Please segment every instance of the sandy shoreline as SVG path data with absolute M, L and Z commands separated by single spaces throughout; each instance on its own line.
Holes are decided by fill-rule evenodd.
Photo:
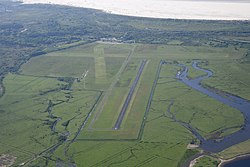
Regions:
M 245 155 L 240 155 L 233 158 L 227 159 L 217 158 L 221 161 L 220 162 L 218 166 L 219 167 L 224 167 L 222 166 L 230 162 L 244 158 L 249 157 L 250 157 L 250 154 L 243 154 Z M 192 167 L 197 163 L 198 159 L 199 159 L 203 157 L 208 155 L 203 155 L 205 154 L 201 155 L 198 157 L 194 159 L 190 162 L 189 167 Z
M 189 167 L 192 167 L 197 163 L 198 159 L 199 159 L 205 156 L 206 155 L 202 155 L 196 158 L 190 162 Z
M 233 3 L 232 1 L 228 0 L 215 1 L 215 0 L 206 1 L 198 0 L 80 0 L 82 1 L 76 0 L 19 0 L 26 4 L 55 4 L 71 6 L 78 7 L 90 8 L 102 10 L 109 13 L 124 15 L 133 16 L 145 17 L 158 18 L 186 19 L 216 20 L 250 20 L 250 1 L 242 0 L 243 1 Z

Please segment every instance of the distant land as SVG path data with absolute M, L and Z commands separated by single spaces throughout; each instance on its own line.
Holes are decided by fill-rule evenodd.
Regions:
M 124 15 L 144 17 L 159 18 L 185 19 L 190 19 L 213 20 L 250 20 L 250 0 L 238 0 L 240 1 L 232 0 L 81 0 L 83 1 L 75 0 L 19 0 L 26 4 L 34 4 L 38 3 L 47 4 L 55 4 L 71 6 L 78 7 L 90 8 L 102 10 L 109 13 Z

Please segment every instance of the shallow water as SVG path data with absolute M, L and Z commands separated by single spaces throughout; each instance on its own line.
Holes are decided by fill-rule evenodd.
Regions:
M 225 167 L 249 167 L 250 165 L 250 157 L 244 157 L 246 158 L 241 158 L 228 163 L 222 166 Z
M 250 1 L 248 0 L 232 1 L 234 0 L 80 0 L 82 1 L 76 0 L 20 0 L 25 3 L 30 4 L 41 3 L 66 5 L 71 6 L 98 9 L 111 13 L 124 15 L 144 17 L 159 18 L 187 19 L 217 20 L 250 20 Z
M 193 64 L 193 67 L 198 70 L 200 70 L 206 73 L 207 73 L 207 75 L 191 80 L 187 79 L 188 73 L 188 69 L 189 68 L 184 65 L 180 65 L 184 67 L 184 69 L 181 74 L 176 77 L 180 79 L 181 83 L 182 82 L 196 90 L 209 96 L 229 106 L 238 110 L 244 115 L 245 119 L 244 125 L 242 129 L 224 138 L 220 141 L 210 140 L 206 140 L 199 135 L 194 134 L 201 142 L 201 148 L 202 148 L 207 151 L 212 152 L 219 152 L 231 146 L 242 142 L 248 140 L 246 139 L 250 139 L 250 125 L 249 121 L 250 115 L 250 103 L 249 101 L 233 95 L 227 94 L 225 92 L 224 96 L 218 94 L 212 91 L 205 88 L 200 84 L 202 80 L 210 77 L 213 75 L 212 71 L 204 69 L 201 68 L 197 66 L 198 62 L 196 60 Z

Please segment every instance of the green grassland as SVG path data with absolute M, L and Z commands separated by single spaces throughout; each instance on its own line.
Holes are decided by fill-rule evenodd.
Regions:
M 110 139 L 116 140 L 127 139 L 131 139 L 136 140 L 141 127 L 141 123 L 147 106 L 147 103 L 154 78 L 155 71 L 157 67 L 158 63 L 157 61 L 149 61 L 145 68 L 145 69 L 139 82 L 131 102 L 129 106 L 121 126 L 120 130 L 115 131 L 112 129 L 118 116 L 125 99 L 129 91 L 129 87 L 132 83 L 137 72 L 138 68 L 140 62 L 139 59 L 131 59 L 131 62 L 127 66 L 121 75 L 118 81 L 113 89 L 111 94 L 103 109 L 100 114 L 98 111 L 92 116 L 93 120 L 88 124 L 88 128 L 82 131 L 78 139 L 81 140 L 86 140 L 95 139 L 99 140 Z
M 194 59 L 205 60 L 212 60 L 216 61 L 218 60 L 231 61 L 235 59 L 240 59 L 244 57 L 246 53 L 246 49 L 237 49 L 233 47 L 228 47 L 220 48 L 204 46 L 187 46 L 165 45 L 150 45 L 144 44 L 136 47 L 135 52 L 135 56 L 138 57 L 143 57 L 148 56 L 152 58 L 158 58 L 172 60 L 190 60 Z
M 197 59 L 202 61 L 201 67 L 213 70 L 214 75 L 202 83 L 205 87 L 219 92 L 223 91 L 234 94 L 249 100 L 249 39 L 250 26 L 249 21 L 215 21 L 156 19 L 121 16 L 110 14 L 96 10 L 53 5 L 22 5 L 17 1 L 1 0 L 0 11 L 0 38 L 0 95 L 4 94 L 0 99 L 0 156 L 8 155 L 16 157 L 14 166 L 27 161 L 24 166 L 89 166 L 162 166 L 175 167 L 181 165 L 186 159 L 200 151 L 187 149 L 187 144 L 196 139 L 189 130 L 180 124 L 181 121 L 191 125 L 205 138 L 219 138 L 235 132 L 244 121 L 240 112 L 219 103 L 200 93 L 190 89 L 176 80 L 174 76 L 179 69 L 175 64 L 179 62 L 189 66 L 189 77 L 194 78 L 205 74 L 191 67 L 191 60 Z M 148 60 L 120 130 L 115 131 L 111 129 L 120 110 L 118 108 L 123 104 L 122 100 L 126 95 L 138 69 L 139 64 L 144 58 Z M 105 130 L 91 129 L 90 125 L 97 112 L 98 106 L 109 90 L 113 81 L 119 78 L 105 104 L 104 111 L 100 116 L 96 125 L 110 128 Z M 249 153 L 249 141 L 240 144 L 227 149 L 220 153 L 221 157 L 232 157 L 242 154 Z M 154 91 L 152 88 L 159 63 L 162 59 L 172 63 L 163 66 Z M 134 44 L 95 42 L 104 38 L 115 38 L 120 41 Z M 153 100 L 146 114 L 149 98 L 152 89 Z M 211 164 L 209 159 L 201 159 L 201 165 Z M 227 131 L 222 130 L 229 127 Z
M 1 100 L 1 120 L 2 124 L 1 128 L 1 141 L 2 145 L 7 145 L 7 147 L 1 147 L 1 151 L 6 153 L 13 154 L 18 157 L 17 162 L 22 162 L 28 158 L 32 157 L 36 154 L 56 143 L 57 139 L 56 135 L 52 133 L 48 125 L 46 124 L 48 113 L 46 113 L 47 104 L 46 97 L 40 97 L 38 92 L 48 89 L 53 89 L 58 87 L 58 84 L 64 84 L 52 79 L 47 79 L 31 77 L 25 77 L 13 75 L 9 75 L 5 78 L 4 82 L 6 86 L 6 93 Z M 43 85 L 39 85 L 39 82 L 43 82 Z M 31 90 L 30 87 L 31 85 L 33 85 Z
M 111 44 L 95 42 L 96 43 L 91 43 L 74 47 L 68 49 L 55 52 L 52 52 L 45 55 L 48 56 L 61 56 L 80 57 L 98 57 L 102 56 L 107 57 L 126 57 L 129 52 L 130 52 L 133 45 L 131 44 L 121 44 L 123 45 L 117 44 Z
M 1 38 L 0 53 L 1 57 L 0 62 L 0 85 L 4 77 L 9 72 L 15 72 L 19 70 L 21 65 L 33 57 L 37 56 L 58 50 L 61 50 L 62 53 L 69 48 L 76 51 L 74 46 L 80 45 L 78 51 L 82 50 L 81 44 L 97 41 L 101 39 L 117 39 L 118 41 L 142 43 L 147 44 L 166 44 L 173 45 L 198 46 L 204 46 L 227 47 L 231 45 L 249 49 L 249 34 L 250 26 L 249 21 L 228 21 L 194 20 L 162 19 L 158 19 L 124 16 L 111 14 L 98 10 L 66 6 L 42 4 L 24 5 L 19 1 L 1 0 L 0 12 L 2 17 L 0 18 Z M 113 45 L 113 53 L 109 54 L 119 54 L 123 51 L 128 49 L 129 47 Z M 92 49 L 84 46 L 87 54 Z M 83 54 L 80 51 L 79 55 Z
M 219 153 L 219 156 L 224 159 L 230 159 L 240 155 L 245 155 L 250 153 L 250 149 L 249 146 L 250 140 L 248 140 L 246 141 L 241 143 L 230 147 L 225 150 L 223 150 L 223 151 Z
M 234 76 L 240 71 L 245 72 L 248 68 L 246 64 L 240 63 L 245 53 L 245 49 L 225 48 L 216 48 L 201 46 L 153 45 L 143 44 L 112 44 L 96 42 L 74 47 L 64 50 L 53 52 L 33 58 L 23 65 L 16 74 L 10 74 L 3 80 L 6 90 L 5 94 L 0 100 L 0 120 L 2 124 L 0 131 L 0 141 L 1 149 L 0 154 L 10 154 L 17 157 L 15 164 L 27 162 L 26 166 L 49 166 L 73 164 L 80 166 L 164 166 L 173 167 L 178 166 L 190 156 L 198 152 L 194 150 L 192 154 L 187 154 L 187 145 L 191 142 L 196 140 L 193 134 L 181 122 L 191 125 L 205 138 L 221 138 L 238 130 L 243 123 L 244 118 L 240 112 L 216 101 L 205 95 L 191 89 L 177 80 L 175 76 L 180 67 L 176 65 L 177 62 L 186 64 L 190 69 L 189 77 L 194 78 L 205 74 L 191 67 L 191 60 L 196 59 L 202 60 L 202 67 L 212 69 L 218 79 L 230 74 Z M 147 63 L 135 91 L 120 129 L 116 131 L 112 129 L 125 99 L 138 71 L 141 61 L 146 59 Z M 235 69 L 226 70 L 215 62 L 228 63 L 228 68 L 231 63 L 240 62 Z M 226 87 L 238 83 L 231 79 L 226 81 L 222 90 L 227 92 Z M 160 60 L 165 60 L 169 63 L 161 65 L 159 79 L 156 75 Z M 100 113 L 99 109 L 104 95 L 110 93 Z M 237 95 L 245 97 L 243 90 L 250 90 L 246 87 L 242 87 Z M 214 78 L 204 81 L 206 85 L 211 82 L 209 86 L 213 88 Z M 152 100 L 149 105 L 151 89 L 153 94 Z M 248 80 L 242 76 L 244 82 L 247 86 Z M 156 84 L 153 90 L 154 80 Z M 114 83 L 113 87 L 109 87 Z
M 224 134 L 219 133 L 227 128 L 231 129 L 238 130 L 242 124 L 244 120 L 243 116 L 238 111 L 218 102 L 215 100 L 203 94 L 191 89 L 182 83 L 176 81 L 175 76 L 177 72 L 179 67 L 174 67 L 175 65 L 168 64 L 163 66 L 161 70 L 160 77 L 157 84 L 154 96 L 151 110 L 154 114 L 154 118 L 148 118 L 148 121 L 158 122 L 158 119 L 162 120 L 163 118 L 171 119 L 173 114 L 177 121 L 182 121 L 187 123 L 193 126 L 202 136 L 206 138 L 210 138 L 224 136 Z M 167 110 L 171 103 L 170 111 Z M 218 133 L 221 136 L 213 136 Z M 176 122 L 173 118 L 172 121 Z M 156 136 L 153 133 L 152 136 Z M 213 122 L 213 124 L 210 123 Z
M 199 158 L 195 164 L 194 167 L 217 167 L 219 163 L 219 159 L 218 161 L 217 159 L 210 156 L 203 156 Z
M 33 59 L 24 65 L 20 71 L 21 74 L 36 76 L 40 76 L 59 77 L 81 77 L 82 73 L 91 68 L 93 68 L 94 64 L 94 58 L 86 57 L 85 58 L 77 57 L 64 56 L 64 57 L 49 56 L 45 55 L 47 56 L 37 57 L 33 58 Z
M 198 77 L 200 77 L 206 75 L 206 73 L 202 71 L 196 69 L 192 67 L 192 62 L 188 61 L 185 62 L 185 63 L 188 68 L 188 78 L 190 79 L 194 79 Z
M 99 94 L 98 92 L 86 91 L 70 92 L 72 91 L 62 90 L 68 84 L 53 78 L 35 77 L 9 74 L 5 79 L 4 83 L 6 86 L 6 94 L 0 99 L 1 113 L 1 145 L 6 145 L 6 147 L 1 147 L 1 153 L 15 154 L 18 158 L 16 163 L 25 162 L 26 160 L 36 156 L 41 152 L 58 143 L 66 133 L 70 132 L 68 139 L 72 139 L 75 135 L 82 121 L 86 116 Z M 54 122 L 58 120 L 56 124 Z
M 243 60 L 239 60 L 235 59 L 237 60 L 227 61 L 229 60 L 223 61 L 208 61 L 210 62 L 202 67 L 210 69 L 216 74 L 210 79 L 206 80 L 204 80 L 203 84 L 209 87 L 211 87 L 218 90 L 227 92 L 241 97 L 250 100 L 250 92 L 249 88 L 250 82 L 250 73 L 249 75 L 250 68 L 249 63 Z M 232 84 L 227 84 L 230 83 Z
M 78 166 L 113 166 L 111 165 L 118 166 L 163 166 L 161 165 L 172 167 L 177 166 L 177 162 L 178 162 L 183 154 L 186 147 L 186 143 L 177 143 L 173 141 L 173 143 L 136 142 L 77 142 L 73 144 L 70 151 L 74 156 L 74 161 L 76 161 Z M 94 156 L 96 158 L 90 158 Z
M 93 43 L 91 44 L 87 44 L 61 51 L 53 52 L 45 55 L 41 57 L 35 57 L 25 64 L 22 67 L 19 71 L 20 74 L 27 75 L 36 76 L 59 77 L 70 77 L 77 78 L 83 81 L 83 76 L 87 71 L 87 75 L 85 79 L 85 84 L 86 88 L 91 89 L 106 89 L 112 80 L 114 76 L 124 60 L 129 54 L 131 50 L 132 45 L 124 45 L 124 47 L 114 45 L 110 44 L 111 45 L 103 44 Z M 78 84 L 72 88 L 81 88 L 82 83 Z M 120 53 L 116 51 L 120 49 Z
M 89 128 L 98 130 L 107 129 L 111 130 L 113 127 L 118 116 L 122 106 L 128 93 L 129 89 L 132 84 L 138 69 L 139 65 L 140 62 L 135 60 L 131 60 L 119 77 L 114 87 L 112 88 L 110 96 L 109 95 L 108 100 L 104 105 L 102 111 L 97 115 L 94 116 L 95 118 L 94 122 L 89 126 L 91 127 Z M 83 134 L 84 137 L 87 134 Z

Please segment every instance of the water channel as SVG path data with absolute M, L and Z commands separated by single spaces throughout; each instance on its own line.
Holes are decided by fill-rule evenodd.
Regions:
M 223 165 L 223 167 L 249 167 L 250 165 L 250 157 L 248 156 L 246 157 L 240 158 L 229 162 Z
M 245 119 L 243 127 L 238 131 L 230 135 L 225 137 L 221 140 L 218 140 L 220 141 L 210 139 L 206 140 L 193 128 L 193 134 L 200 140 L 201 144 L 200 146 L 203 150 L 215 153 L 217 153 L 233 145 L 240 143 L 249 139 L 250 139 L 250 121 L 249 123 L 250 115 L 250 101 L 244 99 L 237 96 L 231 95 L 232 94 L 223 93 L 223 95 L 217 93 L 211 90 L 205 88 L 201 85 L 201 81 L 212 76 L 213 75 L 212 71 L 198 67 L 198 61 L 194 61 L 192 66 L 196 69 L 204 72 L 208 74 L 204 76 L 203 76 L 193 79 L 192 80 L 188 79 L 188 67 L 182 64 L 178 65 L 183 67 L 184 69 L 180 74 L 176 76 L 180 81 L 198 91 L 202 93 L 207 95 L 212 98 L 229 106 L 238 110 L 243 114 Z

